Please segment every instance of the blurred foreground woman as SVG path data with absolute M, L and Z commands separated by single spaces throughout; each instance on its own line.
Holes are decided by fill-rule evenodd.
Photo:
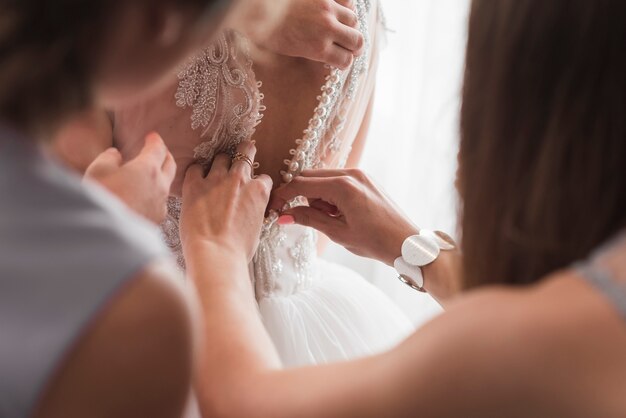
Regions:
M 193 334 L 189 300 L 179 286 L 153 223 L 164 219 L 166 196 L 177 167 L 158 135 L 148 135 L 138 156 L 128 164 L 104 166 L 87 173 L 105 187 L 88 180 L 83 184 L 49 157 L 42 146 L 65 120 L 94 106 L 113 106 L 144 93 L 211 36 L 227 13 L 228 1 L 214 0 L 55 1 L 0 0 L 0 417 L 179 417 L 188 398 L 192 365 Z M 115 194 L 138 213 L 131 213 Z

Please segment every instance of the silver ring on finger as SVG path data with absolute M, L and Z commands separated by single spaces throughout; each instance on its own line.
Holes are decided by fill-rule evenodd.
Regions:
M 254 169 L 254 163 L 250 157 L 242 153 L 238 152 L 232 157 L 232 163 L 242 161 L 246 163 L 250 166 L 251 169 Z
M 253 161 L 249 156 L 243 153 L 239 152 L 237 152 L 232 158 L 232 163 L 239 162 L 244 162 L 250 166 L 251 171 L 251 175 L 254 179 L 254 173 L 255 169 L 259 167 L 259 164 L 254 162 Z

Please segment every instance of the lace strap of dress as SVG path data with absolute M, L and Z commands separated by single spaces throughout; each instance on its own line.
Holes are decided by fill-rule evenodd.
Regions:
M 626 320 L 626 281 L 622 277 L 618 277 L 620 273 L 611 266 L 611 258 L 626 257 L 626 230 L 619 235 L 617 239 L 612 240 L 593 255 L 590 260 L 578 263 L 574 266 L 575 270 L 591 285 L 607 298 L 611 303 L 619 312 L 624 320 Z M 621 276 L 626 276 L 626 272 L 622 272 Z

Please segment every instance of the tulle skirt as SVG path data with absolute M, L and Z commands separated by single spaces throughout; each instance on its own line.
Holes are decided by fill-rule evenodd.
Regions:
M 311 287 L 288 296 L 270 296 L 259 300 L 259 308 L 264 324 L 274 343 L 285 367 L 295 367 L 349 360 L 378 353 L 390 349 L 408 336 L 414 330 L 411 322 L 387 296 L 352 270 L 319 259 L 320 267 L 320 276 Z
M 276 347 L 284 367 L 295 367 L 344 361 L 375 354 L 392 348 L 411 334 L 414 328 L 406 315 L 383 293 L 355 272 L 347 268 L 318 259 L 320 271 L 320 276 L 311 287 L 288 296 L 270 296 L 259 300 L 259 308 L 265 326 Z M 199 418 L 200 414 L 196 400 L 192 399 L 184 418 Z

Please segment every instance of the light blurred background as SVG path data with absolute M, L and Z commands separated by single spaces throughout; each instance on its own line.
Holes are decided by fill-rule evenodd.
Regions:
M 443 230 L 456 236 L 457 195 L 454 187 L 459 136 L 458 122 L 469 4 L 469 0 L 382 0 L 388 30 L 386 42 L 382 49 L 378 74 L 374 115 L 362 166 L 388 193 L 420 227 Z M 439 305 L 429 296 L 420 294 L 400 283 L 394 270 L 378 263 L 355 256 L 334 244 L 323 257 L 351 267 L 388 294 L 410 317 L 417 326 L 441 311 Z

